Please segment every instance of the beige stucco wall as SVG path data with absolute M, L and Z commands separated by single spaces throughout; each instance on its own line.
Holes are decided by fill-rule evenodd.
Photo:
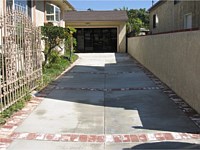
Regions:
M 0 17 L 3 14 L 3 1 L 2 0 L 0 1 Z M 2 42 L 2 39 L 1 39 L 2 35 L 1 32 L 0 32 L 0 52 L 1 52 L 1 45 L 3 44 L 1 42 Z M 1 31 L 1 30 L 0 31 Z
M 45 17 L 45 2 L 43 1 L 35 1 L 36 5 L 35 14 L 35 18 L 36 26 L 43 26 L 46 20 Z M 56 26 L 57 26 L 65 27 L 65 21 L 63 21 L 63 12 L 66 10 L 70 10 L 70 9 L 67 5 L 63 4 L 64 6 L 61 7 L 61 6 L 57 4 L 62 4 L 62 1 L 52 1 L 51 3 L 58 6 L 59 7 L 60 7 L 61 12 L 60 17 L 61 17 L 59 22 L 51 22 Z M 34 14 L 34 6 L 32 9 L 33 13 Z M 33 21 L 34 19 L 34 15 L 33 16 Z
M 200 64 L 200 41 L 199 43 L 200 35 L 200 31 L 194 31 L 190 32 L 184 32 L 169 34 L 157 35 L 141 37 L 134 37 L 128 39 L 128 52 L 141 63 L 158 77 L 171 88 L 190 105 L 200 113 Z
M 35 1 L 36 6 L 34 7 L 36 8 L 35 11 L 35 20 L 36 26 L 43 26 L 44 24 L 45 17 L 44 19 L 45 16 L 44 13 L 45 12 L 44 7 L 45 9 L 44 5 L 44 1 Z M 34 21 L 34 18 L 33 19 Z
M 66 27 L 69 26 L 75 28 L 117 28 L 117 34 L 118 32 L 117 41 L 118 41 L 117 44 L 118 44 L 117 48 L 117 52 L 124 53 L 122 52 L 126 52 L 126 23 L 124 22 L 106 22 L 100 21 L 102 22 L 68 22 L 66 21 L 65 23 Z
M 174 12 L 172 11 L 174 11 L 173 6 L 174 8 L 174 3 L 172 1 L 168 1 L 158 7 L 157 9 L 151 11 L 150 14 L 150 31 L 153 33 L 163 32 L 170 31 L 172 28 L 173 30 L 173 23 L 174 25 L 173 19 L 174 21 L 173 16 Z M 153 28 L 153 15 L 156 14 L 158 18 L 158 23 L 156 28 Z
M 3 0 L 1 0 L 0 3 L 0 16 L 3 12 Z
M 192 28 L 195 28 L 200 27 L 200 1 L 184 1 L 177 3 L 179 4 L 174 5 L 174 1 L 168 0 L 156 8 L 150 11 L 150 30 L 152 33 L 167 32 L 176 30 L 180 30 L 184 29 L 184 15 L 191 13 L 192 13 Z M 156 14 L 157 14 L 159 22 L 156 28 L 153 28 L 153 15 Z

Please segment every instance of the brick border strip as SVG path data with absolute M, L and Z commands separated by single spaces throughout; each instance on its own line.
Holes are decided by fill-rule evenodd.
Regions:
M 124 91 L 139 90 L 159 90 L 161 89 L 157 86 L 142 87 L 128 88 L 115 88 L 111 89 L 103 88 L 72 88 L 66 87 L 56 86 L 55 89 L 58 90 L 79 90 L 94 91 L 100 91 L 104 92 L 115 91 Z
M 156 85 L 157 86 L 176 104 L 179 108 L 180 109 L 193 121 L 196 126 L 200 128 L 200 114 L 198 114 L 196 110 L 195 110 L 187 103 L 180 97 L 171 89 L 157 77 L 149 70 L 145 67 L 139 62 L 134 58 L 132 57 L 134 61 L 134 62 L 138 67 L 144 71 L 144 72 Z
M 71 71 L 68 73 L 75 73 L 79 74 L 77 73 L 86 74 L 97 74 L 110 75 L 124 74 L 130 73 L 128 74 L 131 74 L 139 72 L 140 71 L 136 71 L 122 72 L 94 72 L 90 71 L 86 72 L 80 71 L 81 72 L 77 71 Z
M 100 135 L 90 134 L 54 134 L 34 133 L 18 133 L 16 132 L 11 135 L 11 139 L 14 140 L 14 139 L 29 140 L 49 141 L 69 142 L 80 142 L 99 143 L 126 143 L 143 142 L 158 141 L 156 142 L 167 141 L 179 140 L 196 139 L 200 139 L 200 134 L 180 133 L 158 133 L 138 134 L 118 134 L 104 135 L 98 134 Z
M 5 149 L 11 144 L 13 140 L 9 137 L 13 134 L 14 131 L 31 113 L 42 101 L 42 98 L 38 97 L 34 97 L 29 101 L 23 109 L 13 114 L 0 129 L 0 150 L 4 150 Z

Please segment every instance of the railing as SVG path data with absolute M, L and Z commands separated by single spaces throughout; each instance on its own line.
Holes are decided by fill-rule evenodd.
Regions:
M 29 92 L 37 87 L 41 81 L 42 77 L 42 69 L 41 46 L 41 33 L 39 28 L 35 27 L 32 23 L 31 19 L 22 11 L 18 10 L 8 10 L 2 15 L 0 15 L 0 112 L 1 112 L 19 100 L 23 97 Z
M 26 14 L 28 14 L 28 6 L 26 4 L 25 6 L 15 3 L 14 5 L 14 9 L 17 10 L 18 10 Z

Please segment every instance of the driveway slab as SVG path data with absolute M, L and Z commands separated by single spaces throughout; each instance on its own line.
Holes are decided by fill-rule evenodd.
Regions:
M 186 141 L 187 140 L 179 141 L 178 140 L 176 141 L 159 142 L 155 142 L 139 143 L 131 143 L 127 144 L 121 143 L 110 144 L 106 144 L 106 150 L 129 150 L 142 149 L 140 150 L 149 149 L 181 149 L 179 150 L 188 149 L 200 149 L 200 142 L 192 140 Z
M 143 73 L 120 73 L 118 74 L 110 74 L 106 75 L 105 87 L 108 88 L 114 89 L 115 88 L 138 88 L 145 87 L 156 86 L 155 83 L 154 83 Z
M 35 141 L 19 140 L 15 140 L 8 149 L 9 150 L 103 150 L 104 148 L 104 144 L 100 143 L 67 143 L 67 144 L 64 142 L 40 141 Z
M 59 86 L 73 88 L 104 88 L 104 81 L 105 75 L 99 74 L 82 73 L 67 73 L 65 74 L 57 80 L 59 83 L 58 87 Z
M 177 106 L 173 102 L 169 100 L 167 96 L 163 94 L 161 90 L 137 90 L 133 91 L 119 91 L 107 92 L 105 95 L 105 107 L 106 105 L 105 112 L 106 116 L 105 117 L 105 132 L 108 134 L 122 134 L 141 133 L 168 132 L 193 132 L 195 133 L 200 131 L 198 127 L 192 122 L 190 120 L 181 110 L 177 109 Z
M 190 149 L 194 148 L 199 149 L 200 145 L 200 128 L 194 123 L 198 123 L 198 114 L 194 115 L 190 119 L 187 115 L 195 112 L 179 99 L 178 96 L 169 89 L 164 92 L 159 80 L 153 81 L 149 72 L 144 70 L 142 66 L 133 59 L 127 54 L 103 53 L 94 54 L 86 53 L 84 54 L 79 54 L 79 59 L 73 67 L 40 93 L 43 97 L 42 100 L 32 101 L 21 111 L 16 114 L 0 131 L 4 134 L 4 138 L 0 140 L 0 147 L 8 147 L 9 150 L 37 149 L 60 150 L 66 149 L 81 150 L 117 150 L 140 149 L 153 148 L 151 149 L 176 148 L 182 149 L 186 148 Z M 170 97 L 164 93 L 172 93 Z M 190 113 L 184 113 L 183 110 Z
M 49 98 L 45 98 L 42 102 L 33 112 L 22 124 L 16 131 L 17 132 L 45 133 L 54 133 L 52 134 L 61 133 L 83 133 L 100 134 L 104 134 L 104 110 L 103 106 L 104 102 L 103 100 L 104 96 L 102 92 L 77 91 L 55 90 L 50 93 Z

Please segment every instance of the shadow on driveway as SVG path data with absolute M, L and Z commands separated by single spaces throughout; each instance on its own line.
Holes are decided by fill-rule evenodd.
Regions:
M 123 150 L 141 149 L 181 149 L 179 150 L 188 149 L 196 149 L 196 150 L 200 149 L 200 145 L 199 144 L 195 144 L 180 142 L 157 142 L 155 143 L 148 143 L 142 144 L 135 146 L 134 146 L 131 148 L 123 148 Z
M 105 107 L 105 132 L 110 134 L 127 133 L 137 133 L 138 131 L 149 130 L 168 131 L 175 132 L 200 133 L 200 129 L 169 99 L 167 95 L 163 93 L 160 89 L 141 90 L 141 88 L 150 87 L 156 87 L 155 83 L 152 81 L 136 63 L 136 62 L 127 55 L 123 54 L 116 54 L 116 63 L 111 63 L 104 66 L 95 66 L 80 64 L 78 64 L 54 82 L 51 84 L 56 86 L 47 97 L 49 99 L 69 102 L 73 102 L 79 104 L 84 104 L 96 106 L 101 106 Z M 142 148 L 154 146 L 168 146 L 172 143 L 171 148 L 178 146 L 187 146 L 187 143 L 182 143 L 164 142 L 162 143 L 144 144 L 134 148 Z M 79 109 L 79 113 L 84 117 L 85 110 Z

